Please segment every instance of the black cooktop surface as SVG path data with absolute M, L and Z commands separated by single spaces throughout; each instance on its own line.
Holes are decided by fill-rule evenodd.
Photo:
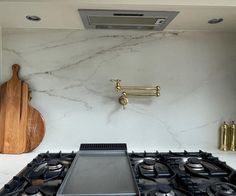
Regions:
M 236 196 L 236 172 L 224 162 L 221 161 L 210 153 L 200 151 L 198 152 L 172 152 L 170 151 L 166 153 L 155 152 L 151 153 L 144 152 L 140 153 L 127 153 L 130 164 L 140 195 L 145 196 L 214 196 Z M 76 153 L 50 153 L 48 152 L 40 154 L 34 159 L 18 174 L 0 190 L 0 196 L 26 196 L 30 195 L 37 196 L 52 196 L 56 195 L 58 190 L 62 183 L 75 157 Z

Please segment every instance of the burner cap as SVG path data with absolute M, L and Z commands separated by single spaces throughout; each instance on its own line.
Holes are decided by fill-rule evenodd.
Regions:
M 28 195 L 38 195 L 36 194 L 41 195 L 38 187 L 30 186 L 31 187 L 27 187 L 25 190 L 25 193 Z
M 201 160 L 197 158 L 189 158 L 188 161 L 190 164 L 201 164 Z
M 159 186 L 158 186 L 160 194 L 161 193 L 167 193 L 171 192 L 172 189 L 171 188 L 169 185 L 161 185 Z
M 145 169 L 146 170 L 153 171 L 154 169 L 154 168 L 156 161 L 154 158 L 147 158 L 143 159 L 143 160 L 140 164 L 141 168 Z
M 146 157 L 143 161 L 143 163 L 146 165 L 150 165 L 148 166 L 153 165 L 154 165 L 156 161 L 155 159 L 147 158 Z
M 47 162 L 48 167 L 49 166 L 55 166 L 59 164 L 57 160 L 52 160 L 54 159 L 50 160 Z
M 192 169 L 193 170 L 204 170 L 204 166 L 202 164 L 200 159 L 196 158 L 188 158 L 187 163 L 186 161 L 186 165 Z
M 156 189 L 157 190 L 153 190 L 151 191 L 146 195 L 151 196 L 175 196 L 175 192 L 170 186 L 165 184 L 160 184 L 162 185 L 158 185 Z

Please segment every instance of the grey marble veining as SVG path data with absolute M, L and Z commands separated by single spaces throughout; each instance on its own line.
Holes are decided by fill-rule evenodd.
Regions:
M 28 82 L 32 91 L 32 99 L 31 104 L 39 110 L 44 117 L 47 128 L 45 138 L 37 151 L 52 150 L 77 150 L 81 142 L 126 142 L 131 150 L 177 149 L 202 150 L 216 150 L 218 143 L 218 127 L 223 120 L 236 120 L 236 79 L 235 75 L 236 69 L 236 33 L 178 32 L 130 31 L 95 30 L 63 30 L 3 29 L 3 81 L 9 79 L 12 64 L 17 63 L 21 65 L 21 77 Z M 114 90 L 114 85 L 109 79 L 122 79 L 122 84 L 133 85 L 161 85 L 161 97 L 137 98 L 130 98 L 127 107 L 124 111 L 117 101 L 119 94 Z

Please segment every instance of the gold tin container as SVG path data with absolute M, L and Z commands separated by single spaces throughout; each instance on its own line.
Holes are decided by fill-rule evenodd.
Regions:
M 221 125 L 220 130 L 220 144 L 219 149 L 223 151 L 228 151 L 230 148 L 230 136 L 229 125 L 225 122 Z
M 235 151 L 236 149 L 236 125 L 234 121 L 232 121 L 232 124 L 231 122 L 229 129 L 230 127 L 230 149 L 231 151 Z

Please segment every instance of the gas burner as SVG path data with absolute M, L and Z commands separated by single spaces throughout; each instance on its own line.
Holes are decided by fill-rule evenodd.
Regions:
M 47 162 L 47 166 L 48 170 L 52 172 L 52 171 L 57 172 L 62 170 L 63 166 L 58 160 L 50 160 Z
M 59 162 L 58 160 L 54 159 L 50 159 L 45 162 L 45 160 L 40 163 L 39 163 L 34 166 L 33 165 L 34 169 L 29 173 L 28 177 L 35 180 L 50 180 L 55 178 L 59 176 L 62 171 L 64 170 L 64 166 L 60 163 Z
M 60 164 L 58 160 L 52 159 L 48 161 L 47 162 L 46 169 L 47 167 L 47 169 L 45 173 L 44 174 L 44 180 L 49 181 L 47 180 L 52 180 L 62 177 L 63 173 L 64 171 L 65 173 L 65 168 L 61 163 Z
M 187 162 L 185 163 L 186 165 L 187 166 L 193 170 L 195 171 L 204 170 L 204 167 L 200 159 L 194 157 L 192 158 L 188 158 Z
M 154 158 L 147 158 L 143 159 L 144 160 L 140 163 L 140 167 L 147 170 L 154 170 L 156 161 Z
M 174 174 L 173 173 L 167 164 L 159 160 L 152 157 L 147 157 L 145 158 L 140 160 L 136 162 L 135 168 L 136 173 L 141 177 L 150 180 L 155 181 L 160 178 L 165 177 L 169 177 Z
M 40 191 L 38 187 L 32 186 L 28 187 L 27 187 L 22 195 L 23 196 L 43 196 L 43 195 Z
M 210 196 L 235 196 L 236 194 L 236 186 L 232 184 L 228 183 L 220 182 L 216 182 L 218 183 L 214 183 L 207 188 L 207 194 Z
M 175 192 L 174 191 L 169 185 L 164 185 L 164 184 L 162 185 L 158 185 L 156 189 L 152 190 L 147 193 L 147 196 L 175 196 Z

